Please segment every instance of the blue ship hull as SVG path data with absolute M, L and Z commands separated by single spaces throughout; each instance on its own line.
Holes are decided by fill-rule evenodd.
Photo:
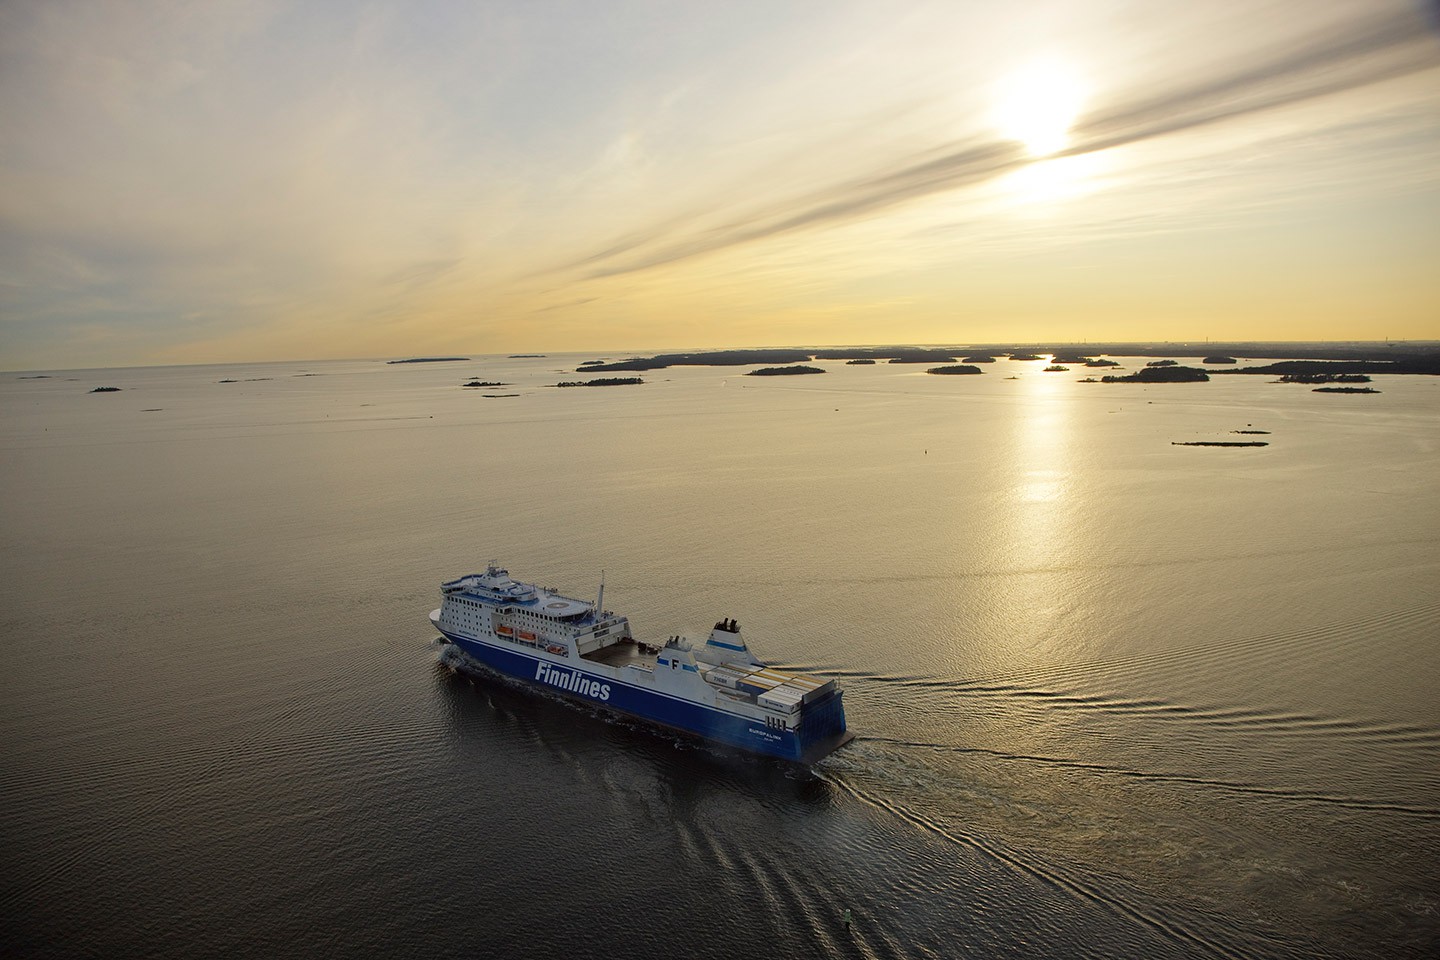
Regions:
M 445 637 L 471 658 L 500 673 L 586 703 L 757 754 L 803 763 L 813 762 L 847 742 L 854 736 L 845 732 L 840 690 L 824 701 L 806 707 L 815 716 L 794 732 L 767 728 L 763 722 L 736 715 L 575 667 L 571 661 L 529 655 L 514 649 L 505 649 L 442 630 Z

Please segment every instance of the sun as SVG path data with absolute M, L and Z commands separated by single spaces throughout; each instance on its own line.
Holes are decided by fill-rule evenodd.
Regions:
M 1063 150 L 1069 143 L 1070 130 L 1079 113 L 1084 97 L 1083 87 L 1077 73 L 1062 61 L 1048 59 L 1033 61 L 1017 70 L 996 85 L 996 104 L 993 112 L 994 122 L 1004 137 L 1019 142 L 1032 157 L 1044 157 Z

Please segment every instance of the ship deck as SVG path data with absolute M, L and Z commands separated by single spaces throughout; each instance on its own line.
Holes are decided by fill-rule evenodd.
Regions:
M 616 643 L 582 656 L 583 660 L 612 667 L 622 668 L 632 663 L 648 664 L 653 667 L 655 660 L 655 655 L 640 652 L 639 646 L 634 643 Z

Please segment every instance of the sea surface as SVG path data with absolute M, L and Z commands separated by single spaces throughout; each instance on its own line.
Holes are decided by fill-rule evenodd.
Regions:
M 554 390 L 587 355 L 415 364 L 364 361 L 0 374 L 0 937 L 6 957 L 1117 957 L 1433 958 L 1440 938 L 1440 378 L 1376 377 L 1377 395 L 1324 394 L 1259 375 L 1155 386 L 1077 383 L 1089 370 L 1043 374 L 1044 362 L 998 361 L 972 377 L 927 377 L 924 365 L 819 363 L 826 375 L 755 379 L 739 368 L 681 367 L 645 373 L 645 385 Z M 520 577 L 593 598 L 604 572 L 606 601 L 644 638 L 704 634 L 719 617 L 736 617 L 762 659 L 839 678 L 856 741 L 808 771 L 712 749 L 445 666 L 429 621 L 441 582 L 496 561 Z M 1239 449 L 1172 445 L 1218 438 L 1268 441 Z M 472 376 L 508 387 L 463 388 Z

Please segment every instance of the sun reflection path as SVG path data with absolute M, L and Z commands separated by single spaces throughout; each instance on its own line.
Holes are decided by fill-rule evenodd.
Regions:
M 1014 631 L 1005 638 L 1010 649 L 995 651 L 997 660 L 1016 668 L 1073 656 L 1073 646 L 1066 634 L 1077 599 L 1072 593 L 1072 578 L 1064 572 L 1073 566 L 1080 539 L 1079 505 L 1074 502 L 1071 464 L 1074 444 L 1071 427 L 1071 400 L 1061 379 L 1034 371 L 1019 379 L 1010 436 L 1010 461 L 1014 473 L 1010 495 L 1003 503 L 1004 516 L 997 518 L 1008 531 L 1007 569 L 1020 575 L 1005 578 L 1003 604 L 1017 612 Z

